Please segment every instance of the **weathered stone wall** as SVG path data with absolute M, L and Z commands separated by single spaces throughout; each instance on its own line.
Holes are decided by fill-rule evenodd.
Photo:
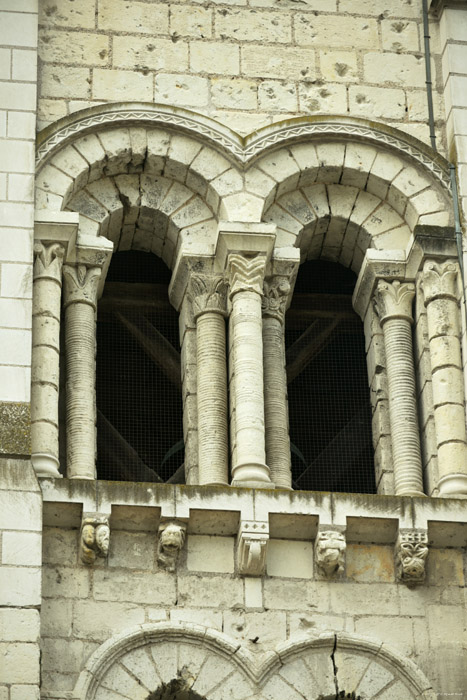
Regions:
M 462 693 L 466 670 L 461 645 L 466 642 L 465 617 L 463 610 L 465 550 L 455 547 L 430 548 L 426 583 L 413 589 L 395 581 L 394 548 L 389 544 L 348 542 L 345 577 L 334 581 L 324 580 L 314 568 L 312 540 L 270 539 L 267 557 L 267 574 L 262 578 L 240 577 L 237 572 L 234 536 L 188 534 L 185 547 L 180 556 L 176 573 L 165 572 L 157 564 L 157 533 L 135 520 L 130 529 L 112 529 L 109 558 L 88 568 L 79 562 L 78 529 L 47 527 L 44 532 L 44 570 L 42 624 L 42 644 L 43 690 L 56 692 L 52 697 L 62 697 L 59 693 L 73 688 L 86 660 L 95 649 L 113 635 L 140 624 L 163 621 L 194 623 L 222 631 L 258 657 L 264 652 L 275 649 L 281 642 L 305 636 L 316 637 L 324 631 L 357 633 L 388 644 L 418 665 L 433 683 L 437 692 Z M 197 517 L 198 528 L 203 517 Z
M 384 121 L 428 142 L 427 112 L 421 2 L 406 0 L 356 2 L 352 0 L 236 0 L 231 2 L 184 0 L 164 2 L 110 0 L 41 0 L 39 41 L 40 73 L 39 128 L 77 110 L 104 102 L 131 101 L 153 102 L 184 107 L 208 115 L 244 135 L 270 123 L 300 115 L 347 114 Z M 442 85 L 437 21 L 431 23 L 436 120 L 444 120 L 444 110 L 440 100 Z M 443 121 L 437 121 L 439 140 L 443 144 Z

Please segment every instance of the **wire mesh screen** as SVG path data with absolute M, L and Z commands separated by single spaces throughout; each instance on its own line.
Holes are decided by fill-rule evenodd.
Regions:
M 99 303 L 97 329 L 97 470 L 99 479 L 157 482 L 162 481 L 183 482 L 183 444 L 180 359 L 178 336 L 178 315 L 168 302 L 167 291 L 170 272 L 155 255 L 132 251 L 114 254 L 109 270 L 103 296 Z
M 339 265 L 322 261 L 310 261 L 301 266 L 292 303 L 286 317 L 286 352 L 293 486 L 297 489 L 362 493 L 376 493 L 371 428 L 371 411 L 367 378 L 363 330 L 360 319 L 352 309 L 351 296 L 355 282 L 355 274 Z

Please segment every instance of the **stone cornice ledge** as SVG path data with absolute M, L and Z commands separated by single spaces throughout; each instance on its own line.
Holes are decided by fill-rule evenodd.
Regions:
M 467 545 L 467 525 L 465 521 L 465 500 L 445 498 L 423 498 L 278 490 L 260 490 L 211 486 L 206 487 L 143 483 L 40 479 L 44 502 L 44 526 L 80 527 L 81 512 L 94 511 L 109 514 L 111 529 L 131 529 L 157 532 L 160 520 L 170 518 L 187 523 L 187 533 L 215 535 L 212 516 L 215 511 L 219 514 L 218 522 L 223 522 L 223 535 L 237 535 L 240 520 L 269 521 L 270 538 L 313 540 L 320 522 L 346 527 L 347 541 L 395 544 L 399 528 L 428 529 L 429 543 L 437 547 Z M 211 516 L 203 520 L 202 514 L 205 509 Z M 133 510 L 131 520 L 127 517 L 129 507 Z
M 429 9 L 431 13 L 438 17 L 440 16 L 445 8 L 451 8 L 459 10 L 467 10 L 467 4 L 465 0 L 432 0 Z

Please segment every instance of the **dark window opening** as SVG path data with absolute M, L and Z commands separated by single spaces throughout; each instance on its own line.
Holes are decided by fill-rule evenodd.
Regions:
M 291 306 L 286 315 L 285 335 L 293 484 L 294 489 L 359 493 L 376 493 L 371 426 L 371 415 L 362 322 L 352 308 L 351 300 L 356 278 L 353 272 L 337 264 L 324 261 L 310 261 L 301 265 Z
M 97 331 L 97 475 L 98 479 L 184 483 L 180 352 L 178 326 L 178 315 L 169 302 L 167 293 L 170 272 L 163 262 L 153 254 L 136 251 L 114 253 L 108 273 L 103 295 L 98 306 Z

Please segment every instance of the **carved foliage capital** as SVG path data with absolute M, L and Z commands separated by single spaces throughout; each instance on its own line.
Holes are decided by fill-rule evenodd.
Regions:
M 34 265 L 33 272 L 34 280 L 48 278 L 56 281 L 61 285 L 62 273 L 62 267 L 65 250 L 63 244 L 55 242 L 49 243 L 44 243 L 41 241 L 35 241 L 34 248 Z
M 259 521 L 241 521 L 237 542 L 237 556 L 238 572 L 243 575 L 258 576 L 262 575 L 265 571 L 267 547 L 269 539 L 269 531 L 267 522 Z
M 65 265 L 63 268 L 64 290 L 65 298 L 65 307 L 70 304 L 79 302 L 88 304 L 96 308 L 98 286 L 101 274 L 101 267 L 89 267 L 83 264 L 79 264 L 75 266 Z
M 165 569 L 170 572 L 175 571 L 179 554 L 183 547 L 185 542 L 186 532 L 186 524 L 170 521 L 161 524 L 159 527 L 159 534 L 157 554 L 157 560 L 160 567 Z
M 458 298 L 457 278 L 458 270 L 458 266 L 456 262 L 452 261 L 446 261 L 441 263 L 431 260 L 427 260 L 424 265 L 423 270 L 423 282 L 422 286 L 425 300 L 425 305 L 438 298 L 449 298 L 457 302 Z
M 262 300 L 263 316 L 276 318 L 283 323 L 287 301 L 291 288 L 289 280 L 284 276 L 277 275 L 264 281 L 264 294 Z
M 395 318 L 400 318 L 412 322 L 412 304 L 415 294 L 415 285 L 412 283 L 403 283 L 397 280 L 392 282 L 379 279 L 374 298 L 375 309 L 379 317 L 381 324 L 390 319 Z
M 406 531 L 400 531 L 396 542 L 395 553 L 396 567 L 399 580 L 408 584 L 418 584 L 423 582 L 425 578 L 425 565 L 428 554 L 428 539 L 426 531 L 414 530 L 408 530 Z
M 199 274 L 193 274 L 190 279 L 188 294 L 192 302 L 194 318 L 196 319 L 200 314 L 207 312 L 216 312 L 226 316 L 227 310 L 227 285 L 223 277 L 219 275 Z
M 325 530 L 318 533 L 315 544 L 315 562 L 318 573 L 322 576 L 328 578 L 343 575 L 345 568 L 346 541 L 345 536 L 341 531 L 335 530 Z
M 98 513 L 92 514 L 87 513 L 83 516 L 80 535 L 80 557 L 83 563 L 90 565 L 94 563 L 97 557 L 106 557 L 108 553 L 110 538 L 110 529 L 107 515 L 103 515 Z
M 233 297 L 237 292 L 244 291 L 253 291 L 260 295 L 263 293 L 263 284 L 266 262 L 266 257 L 263 255 L 257 255 L 252 258 L 248 258 L 240 254 L 235 253 L 229 255 L 228 264 L 230 275 L 230 297 Z

